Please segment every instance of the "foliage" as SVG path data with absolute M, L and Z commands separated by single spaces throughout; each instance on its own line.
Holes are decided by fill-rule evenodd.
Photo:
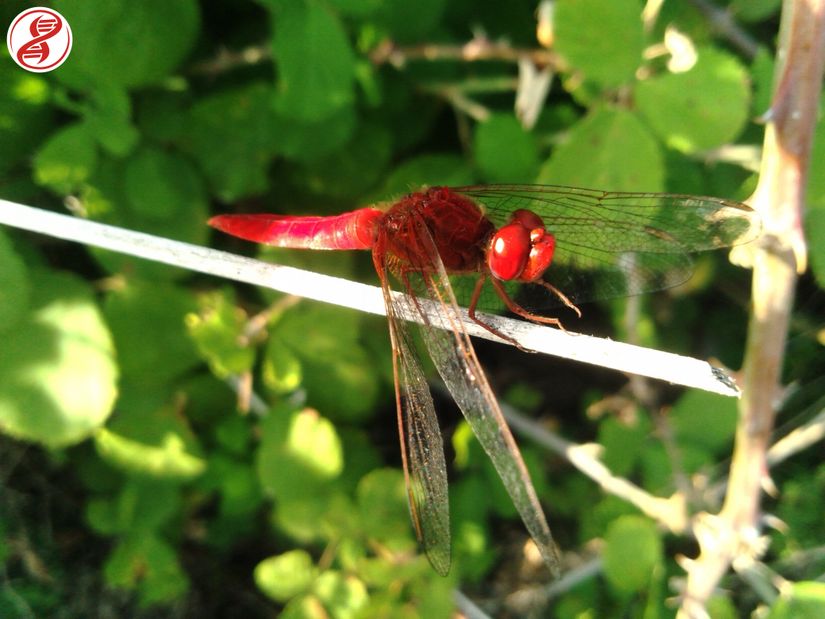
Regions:
M 451 617 L 454 586 L 500 607 L 511 592 L 546 582 L 548 574 L 523 551 L 525 533 L 496 474 L 465 425 L 443 416 L 450 468 L 454 566 L 448 579 L 438 578 L 418 551 L 409 518 L 397 444 L 389 340 L 382 320 L 201 278 L 175 268 L 0 229 L 0 470 L 5 484 L 0 511 L 0 617 L 90 616 L 106 605 L 120 616 L 239 614 L 293 617 Z M 754 184 L 753 166 L 724 158 L 728 145 L 759 145 L 762 129 L 754 122 L 769 102 L 778 0 L 729 2 L 734 20 L 760 47 L 755 58 L 735 47 L 689 3 L 667 3 L 646 28 L 638 1 L 559 0 L 554 20 L 554 84 L 534 126 L 524 126 L 513 111 L 516 66 L 502 50 L 545 51 L 536 40 L 535 2 L 328 0 L 72 2 L 59 3 L 75 34 L 72 55 L 54 74 L 28 74 L 0 54 L 0 196 L 193 243 L 207 244 L 209 212 L 331 213 L 394 197 L 423 184 L 538 182 L 620 190 L 684 192 L 744 199 Z M 480 346 L 495 383 L 568 438 L 603 445 L 602 460 L 614 471 L 659 496 L 723 480 L 735 424 L 735 404 L 696 392 L 661 396 L 674 404 L 667 414 L 626 400 L 614 380 L 580 367 L 552 370 L 549 361 Z M 669 616 L 669 579 L 680 574 L 674 556 L 691 552 L 679 535 L 665 534 L 647 517 L 525 441 L 523 452 L 560 544 L 575 566 L 601 540 L 602 572 L 556 599 L 552 616 Z M 692 287 L 642 300 L 634 334 L 645 343 L 739 366 L 747 307 L 738 292 L 748 279 L 717 256 L 700 260 Z M 825 596 L 816 582 L 823 562 L 804 553 L 822 539 L 823 464 L 803 458 L 774 472 L 781 493 L 774 509 L 787 524 L 767 558 L 795 582 L 766 612 L 769 617 L 822 616 Z M 373 283 L 369 257 L 265 250 L 215 237 L 215 246 Z M 814 307 L 801 312 L 791 344 L 787 382 L 806 383 L 824 371 Z M 825 180 L 812 173 L 808 227 L 814 278 L 825 287 Z M 714 616 L 742 616 L 759 604 L 742 581 L 731 576 L 724 595 L 714 599 Z M 587 328 L 627 336 L 623 301 L 587 308 Z M 812 170 L 825 166 L 825 123 L 819 123 Z M 671 28 L 683 33 L 689 48 L 662 47 Z M 495 42 L 490 60 L 475 61 L 469 41 L 478 46 Z M 7 24 L 25 3 L 0 5 L 0 23 Z M 697 60 L 684 71 L 670 64 L 692 49 Z

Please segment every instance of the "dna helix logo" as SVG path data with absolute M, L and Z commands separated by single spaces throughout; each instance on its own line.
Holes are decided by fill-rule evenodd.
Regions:
M 7 36 L 7 46 L 12 57 L 17 64 L 28 71 L 41 73 L 51 71 L 62 65 L 68 57 L 72 44 L 71 28 L 63 16 L 52 9 L 41 7 L 34 7 L 19 14 L 10 25 Z

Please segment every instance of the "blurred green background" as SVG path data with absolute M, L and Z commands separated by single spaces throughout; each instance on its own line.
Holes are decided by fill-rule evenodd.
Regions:
M 550 575 L 524 548 L 528 538 L 494 471 L 448 398 L 438 399 L 450 472 L 454 564 L 448 579 L 438 577 L 418 551 L 407 511 L 396 431 L 389 339 L 382 319 L 224 282 L 161 265 L 3 228 L 0 235 L 0 617 L 452 617 L 456 587 L 493 616 L 672 617 L 670 580 L 683 574 L 674 557 L 696 551 L 689 537 L 672 535 L 525 437 L 518 439 L 569 569 L 602 557 L 600 568 L 550 600 L 541 592 Z M 780 0 L 716 2 L 733 18 L 725 31 L 689 2 L 667 2 L 652 16 L 636 0 L 558 0 L 549 36 L 536 37 L 544 11 L 535 1 L 441 0 L 79 1 L 52 2 L 73 27 L 74 47 L 67 63 L 49 75 L 26 74 L 0 49 L 0 197 L 146 232 L 375 283 L 368 254 L 270 251 L 211 233 L 205 221 L 219 212 L 334 213 L 402 195 L 423 185 L 503 182 L 554 183 L 614 190 L 679 192 L 745 200 L 755 185 L 763 127 L 755 120 L 768 109 Z M 609 468 L 662 497 L 687 488 L 693 509 L 715 509 L 711 487 L 725 478 L 736 417 L 735 401 L 651 383 L 655 397 L 639 403 L 621 375 L 481 343 L 478 352 L 500 397 L 572 441 L 600 443 Z M 718 253 L 697 258 L 697 277 L 684 287 L 640 298 L 630 321 L 625 300 L 585 306 L 585 319 L 568 327 L 740 366 L 746 326 L 749 276 Z M 825 125 L 820 122 L 812 167 L 808 226 L 813 274 L 802 280 L 785 378 L 799 388 L 780 421 L 792 427 L 822 408 L 822 286 L 825 282 Z M 825 466 L 809 452 L 773 471 L 781 494 L 768 505 L 786 524 L 766 559 L 787 577 L 805 581 L 823 572 L 823 557 L 805 553 L 825 536 Z M 713 617 L 742 617 L 761 602 L 739 579 L 730 576 L 713 605 Z M 0 24 L 9 24 L 26 3 L 0 3 Z M 822 605 L 825 594 L 813 584 L 809 596 Z

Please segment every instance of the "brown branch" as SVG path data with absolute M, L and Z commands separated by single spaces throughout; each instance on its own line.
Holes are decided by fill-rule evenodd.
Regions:
M 765 550 L 761 535 L 762 516 L 760 510 L 761 490 L 768 480 L 767 454 L 775 417 L 774 404 L 777 398 L 797 271 L 804 269 L 806 262 L 801 224 L 812 137 L 816 120 L 825 56 L 825 0 L 784 0 L 778 53 L 779 65 L 772 104 L 768 116 L 759 184 L 751 202 L 763 217 L 763 242 L 754 250 L 753 301 L 743 373 L 743 394 L 727 493 L 719 515 L 699 514 L 694 521 L 694 531 L 700 547 L 699 558 L 686 564 L 688 578 L 679 618 L 703 618 L 708 616 L 705 607 L 719 581 L 732 565 L 757 557 Z

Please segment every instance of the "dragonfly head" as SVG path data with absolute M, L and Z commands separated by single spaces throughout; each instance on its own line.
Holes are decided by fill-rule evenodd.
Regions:
M 492 235 L 487 253 L 487 261 L 490 271 L 496 278 L 507 281 L 514 280 L 529 282 L 539 279 L 552 262 L 555 246 L 555 236 L 547 232 L 541 218 L 531 211 L 520 209 L 513 212 L 510 222 L 500 228 Z

